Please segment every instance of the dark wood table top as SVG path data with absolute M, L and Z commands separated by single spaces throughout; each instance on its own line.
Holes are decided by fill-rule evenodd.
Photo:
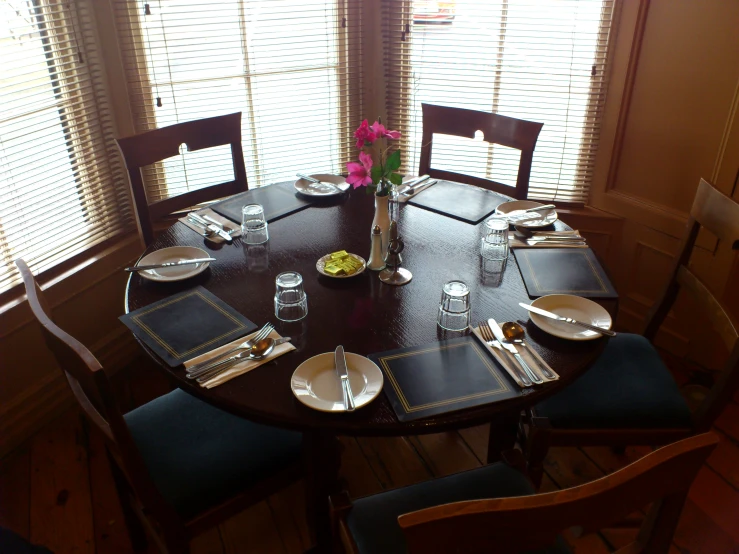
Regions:
M 401 208 L 400 229 L 406 245 L 402 264 L 414 274 L 410 284 L 400 287 L 383 284 L 372 270 L 353 278 L 340 280 L 321 276 L 315 268 L 316 260 L 327 253 L 344 249 L 368 258 L 370 243 L 370 229 L 374 211 L 373 198 L 362 190 L 354 190 L 339 201 L 319 204 L 269 224 L 269 247 L 243 245 L 238 238 L 231 244 L 215 248 L 179 221 L 158 237 L 146 252 L 175 245 L 199 246 L 217 259 L 202 275 L 179 283 L 155 283 L 132 274 L 126 290 L 127 312 L 200 284 L 259 325 L 272 321 L 283 336 L 292 336 L 296 350 L 216 388 L 206 390 L 184 377 L 184 370 L 161 365 L 183 389 L 223 409 L 255 421 L 303 431 L 318 430 L 351 435 L 410 435 L 466 427 L 490 421 L 498 414 L 528 407 L 563 387 L 587 369 L 605 346 L 605 339 L 575 343 L 554 337 L 537 329 L 517 303 L 530 300 L 512 253 L 501 279 L 483 271 L 479 248 L 481 228 L 407 204 Z M 308 409 L 293 396 L 289 383 L 292 373 L 301 362 L 320 353 L 332 351 L 341 343 L 346 351 L 364 355 L 404 347 L 419 345 L 462 335 L 443 331 L 435 323 L 443 283 L 459 278 L 471 287 L 472 323 L 494 316 L 499 322 L 517 320 L 526 326 L 530 343 L 562 378 L 558 381 L 531 389 L 530 395 L 408 423 L 399 423 L 385 395 L 351 414 L 329 414 Z M 297 323 L 282 323 L 274 317 L 274 281 L 277 274 L 289 270 L 298 271 L 303 277 L 309 308 L 308 317 Z M 613 300 L 599 302 L 614 315 L 618 303 Z M 558 228 L 568 228 L 558 221 Z

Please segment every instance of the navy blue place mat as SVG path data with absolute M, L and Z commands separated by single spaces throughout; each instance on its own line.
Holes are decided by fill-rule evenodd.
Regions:
M 284 182 L 257 188 L 239 194 L 208 206 L 219 214 L 237 223 L 242 224 L 242 207 L 249 204 L 259 204 L 263 206 L 267 222 L 271 222 L 309 207 L 311 202 L 299 196 L 295 190 L 293 182 Z
M 537 297 L 553 294 L 569 294 L 592 298 L 619 298 L 616 291 L 593 252 L 590 248 L 543 248 L 539 249 L 513 249 L 519 269 L 530 297 Z
M 523 394 L 498 364 L 472 336 L 464 337 L 413 347 L 373 354 L 367 357 L 380 366 L 385 378 L 384 390 L 399 420 L 405 422 L 517 397 Z
M 198 287 L 164 299 L 124 315 L 119 318 L 132 332 L 163 359 L 170 367 L 175 367 L 190 359 L 228 343 L 255 330 L 258 326 L 202 287 Z
M 414 195 L 407 203 L 475 225 L 484 220 L 488 215 L 492 214 L 499 205 L 508 202 L 510 198 L 480 187 L 442 180 L 438 183 Z

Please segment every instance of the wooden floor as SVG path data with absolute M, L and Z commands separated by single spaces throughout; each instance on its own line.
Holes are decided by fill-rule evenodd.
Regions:
M 0 462 L 0 524 L 57 553 L 103 554 L 132 552 L 99 435 L 90 429 L 74 408 L 28 441 L 18 452 Z M 487 432 L 483 426 L 456 432 L 415 437 L 343 439 L 342 479 L 353 498 L 480 466 L 484 460 Z M 739 553 L 739 404 L 737 397 L 717 422 L 721 443 L 699 475 L 690 493 L 671 554 L 716 554 Z M 285 554 L 299 553 L 310 546 L 302 510 L 302 484 L 298 484 L 241 513 L 196 539 L 192 544 L 194 554 L 276 553 Z M 544 490 L 570 487 L 600 477 L 645 454 L 649 448 L 629 448 L 624 455 L 616 456 L 609 448 L 554 448 L 546 463 Z M 115 377 L 122 407 L 131 408 L 168 390 L 168 385 L 143 358 L 135 368 Z M 612 530 L 580 538 L 566 536 L 576 553 L 600 554 L 613 551 L 633 537 L 634 531 Z M 685 375 L 678 373 L 677 380 L 685 382 Z

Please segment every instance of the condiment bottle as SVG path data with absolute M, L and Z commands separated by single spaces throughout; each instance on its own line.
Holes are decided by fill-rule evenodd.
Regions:
M 375 225 L 372 230 L 371 235 L 371 245 L 370 258 L 367 266 L 370 270 L 379 271 L 385 268 L 386 265 L 384 261 L 382 250 L 382 232 L 379 225 Z

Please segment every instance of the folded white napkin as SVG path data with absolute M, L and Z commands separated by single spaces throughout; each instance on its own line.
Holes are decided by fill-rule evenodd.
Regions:
M 536 244 L 528 244 L 525 239 L 521 239 L 513 233 L 509 233 L 510 248 L 588 248 L 587 244 L 578 245 L 568 244 L 564 244 L 557 241 L 542 241 Z M 576 229 L 572 231 L 561 231 L 557 232 L 553 231 L 547 232 L 548 234 L 565 237 L 582 237 Z
M 241 226 L 215 212 L 210 207 L 193 212 L 202 217 L 206 215 L 220 223 L 226 231 L 233 231 L 230 235 L 234 238 L 241 236 Z M 187 215 L 186 215 L 178 220 L 202 236 L 205 236 L 202 228 L 188 219 Z M 208 237 L 208 240 L 216 243 L 227 242 L 223 238 L 215 234 Z
M 258 360 L 244 359 L 232 366 L 226 371 L 207 381 L 200 384 L 203 388 L 213 388 L 254 369 L 290 351 L 295 350 L 295 346 L 288 342 L 276 346 L 267 358 Z M 216 357 L 220 354 L 234 348 L 255 335 L 259 332 L 257 331 L 247 336 L 240 338 L 232 342 L 187 361 L 183 364 L 187 368 Z M 268 336 L 274 339 L 282 338 L 275 330 Z
M 501 365 L 515 382 L 521 387 L 527 387 L 533 385 L 524 385 L 519 376 L 516 370 L 523 372 L 523 370 L 510 352 L 501 347 L 500 349 L 489 346 L 480 333 L 479 327 L 473 327 L 472 330 L 475 335 L 480 338 L 484 345 L 493 356 Z M 515 345 L 520 355 L 529 366 L 544 382 L 558 380 L 559 376 L 541 357 L 533 348 L 526 348 L 520 345 Z M 547 368 L 555 378 L 547 378 L 539 368 L 540 364 Z
M 437 183 L 438 179 L 430 178 L 422 184 L 418 186 L 414 187 L 414 194 L 410 195 L 402 194 L 408 187 L 404 185 L 401 185 L 398 190 L 400 194 L 398 195 L 398 199 L 399 203 L 404 203 L 416 196 L 422 191 Z M 409 182 L 415 179 L 415 176 L 406 180 Z

